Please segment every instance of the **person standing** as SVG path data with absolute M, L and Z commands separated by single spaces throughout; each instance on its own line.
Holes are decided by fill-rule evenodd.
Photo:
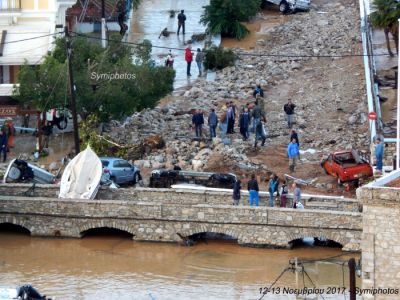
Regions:
M 290 141 L 294 140 L 293 139 L 297 142 L 296 143 L 300 149 L 299 140 L 299 138 L 297 132 L 293 129 L 291 130 Z
M 286 114 L 287 118 L 287 120 L 288 128 L 292 128 L 292 127 L 294 120 L 294 110 L 296 106 L 296 105 L 292 103 L 291 99 L 290 99 L 287 101 L 289 102 L 284 105 L 284 110 Z
M 15 130 L 12 118 L 8 117 L 5 122 L 4 125 L 6 129 L 6 132 L 8 144 L 8 150 L 10 150 L 12 148 L 14 148 L 14 142 Z
M 280 199 L 280 207 L 284 207 L 285 209 L 286 205 L 287 198 L 288 192 L 288 188 L 286 180 L 284 180 L 281 188 Z
M 253 92 L 253 97 L 256 98 L 257 98 L 257 94 L 260 97 L 264 97 L 264 92 L 259 83 L 258 85 L 257 83 L 256 87 Z
M 26 130 L 21 129 L 23 128 L 29 128 L 29 121 L 30 117 L 29 114 L 25 114 L 22 118 L 22 122 L 20 132 L 21 134 L 22 132 L 27 133 L 28 131 Z
M 243 110 L 240 116 L 239 120 L 239 124 L 240 132 L 242 136 L 244 141 L 248 140 L 249 134 L 250 116 L 248 110 L 248 108 L 243 108 Z
M 234 128 L 235 113 L 234 106 L 233 108 L 232 102 L 228 103 L 227 104 L 228 108 L 227 111 L 228 125 L 227 132 L 228 134 L 232 134 L 234 133 L 233 126 Z
M 179 36 L 180 28 L 182 27 L 183 36 L 185 33 L 185 25 L 186 17 L 184 13 L 184 10 L 180 10 L 182 11 L 178 14 L 177 18 L 178 20 L 178 28 L 177 33 Z
M 202 110 L 196 110 L 192 117 L 192 124 L 194 125 L 195 129 L 195 133 L 197 138 L 201 138 L 202 134 L 202 125 L 204 124 L 204 120 L 203 113 L 200 111 Z
M 46 119 L 45 124 L 42 129 L 43 131 L 44 138 L 43 145 L 44 148 L 48 148 L 49 147 L 49 143 L 50 137 L 52 133 L 52 126 L 49 121 L 47 121 Z
M 299 155 L 299 148 L 294 138 L 288 145 L 287 153 L 289 160 L 289 168 L 291 172 L 293 172 L 295 171 L 296 161 Z
M 204 59 L 204 53 L 200 50 L 202 49 L 198 48 L 197 51 L 195 59 L 197 65 L 199 70 L 199 76 L 202 76 L 203 63 Z
M 187 63 L 187 76 L 191 76 L 191 72 L 190 74 L 191 68 L 191 64 L 193 60 L 193 54 L 191 50 L 191 45 L 189 44 L 185 50 L 185 59 Z
M 169 50 L 169 54 L 167 56 L 165 63 L 166 67 L 174 68 L 173 67 L 174 60 L 173 58 L 171 50 Z
M 278 185 L 279 187 L 279 182 L 278 178 L 276 174 L 272 174 L 270 177 L 269 185 L 268 189 L 269 191 L 269 195 L 270 199 L 269 204 L 270 207 L 274 207 L 274 194 L 276 191 L 277 195 L 278 196 L 279 196 Z
M 259 204 L 259 188 L 258 183 L 254 174 L 251 175 L 251 179 L 252 180 L 248 181 L 249 201 L 250 206 L 253 206 L 253 202 L 258 208 Z
M 292 186 L 293 188 L 293 208 L 298 209 L 304 209 L 304 207 L 302 203 L 301 202 L 301 190 L 299 186 L 298 186 L 296 182 L 294 182 Z
M 218 124 L 218 118 L 215 112 L 215 109 L 212 108 L 210 113 L 209 114 L 208 119 L 208 123 L 210 135 L 210 138 L 211 140 L 216 137 L 216 128 Z
M 382 173 L 383 167 L 383 161 L 384 149 L 384 145 L 379 137 L 377 137 L 375 143 L 375 150 L 376 166 L 377 172 Z
M 222 108 L 222 113 L 220 117 L 220 121 L 219 126 L 221 134 L 221 139 L 224 140 L 226 136 L 227 132 L 228 124 L 227 111 L 227 107 L 224 105 Z
M 7 145 L 8 143 L 6 131 L 5 132 L 4 125 L 0 130 L 0 155 L 3 154 L 3 162 L 5 162 L 7 157 Z
M 234 183 L 233 190 L 233 205 L 239 205 L 239 203 L 241 196 L 241 181 L 239 179 Z
M 258 107 L 258 102 L 255 102 L 255 106 L 253 109 L 252 114 L 255 133 L 255 142 L 254 146 L 256 149 L 258 140 L 259 139 L 263 140 L 261 145 L 264 146 L 266 139 L 266 137 L 263 132 L 263 125 L 261 119 L 264 118 L 263 113 L 259 106 Z

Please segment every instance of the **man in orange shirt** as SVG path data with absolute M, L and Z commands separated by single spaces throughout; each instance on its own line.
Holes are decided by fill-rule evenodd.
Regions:
M 193 54 L 191 50 L 191 45 L 189 44 L 187 48 L 185 50 L 185 59 L 187 63 L 187 76 L 191 76 L 190 69 L 191 69 L 191 65 L 193 58 Z

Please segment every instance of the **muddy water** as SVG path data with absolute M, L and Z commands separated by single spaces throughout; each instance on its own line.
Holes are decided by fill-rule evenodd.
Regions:
M 0 231 L 0 286 L 12 286 L 30 283 L 46 294 L 56 299 L 191 299 L 259 299 L 259 288 L 271 284 L 274 280 L 288 264 L 289 259 L 296 256 L 311 259 L 329 257 L 343 253 L 338 249 L 318 248 L 301 248 L 293 250 L 278 250 L 241 247 L 233 242 L 214 241 L 202 242 L 193 247 L 185 247 L 174 244 L 133 242 L 129 236 L 88 236 L 82 239 L 50 239 L 36 238 L 7 231 Z M 341 265 L 321 262 L 306 264 L 306 270 L 315 284 L 320 287 L 335 286 L 342 286 L 343 274 Z M 296 287 L 296 276 L 292 273 L 285 273 L 276 286 Z M 265 299 L 296 299 L 292 296 L 269 296 Z M 297 287 L 303 287 L 303 278 L 299 275 Z M 337 296 L 324 299 L 343 299 L 343 295 Z M 311 283 L 305 279 L 306 287 L 312 287 Z M 350 256 L 344 256 L 337 259 L 344 260 Z M 347 279 L 348 273 L 345 267 L 344 275 Z
M 149 1 L 143 1 L 139 8 L 133 14 L 130 30 L 128 37 L 128 42 L 139 42 L 145 39 L 150 40 L 153 45 L 162 47 L 173 48 L 172 53 L 174 57 L 174 68 L 176 72 L 176 76 L 174 84 L 175 88 L 191 85 L 193 81 L 197 79 L 199 73 L 195 61 L 192 62 L 191 71 L 192 77 L 186 77 L 186 63 L 184 59 L 184 51 L 179 49 L 185 49 L 187 43 L 191 38 L 193 34 L 205 33 L 205 27 L 199 23 L 201 14 L 203 13 L 203 7 L 209 3 L 209 0 L 173 0 L 169 1 L 159 0 L 151 0 Z M 163 64 L 168 54 L 169 49 L 162 49 L 153 47 L 152 57 L 157 64 Z M 179 36 L 177 33 L 177 15 L 183 8 L 187 19 L 185 25 L 185 35 L 182 34 L 182 28 Z M 204 47 L 204 42 L 195 42 L 191 45 L 193 51 Z M 168 37 L 160 36 L 161 31 L 165 28 L 171 33 Z M 215 74 L 211 73 L 204 76 L 209 80 L 213 80 Z M 176 11 L 174 16 L 170 17 L 170 10 Z

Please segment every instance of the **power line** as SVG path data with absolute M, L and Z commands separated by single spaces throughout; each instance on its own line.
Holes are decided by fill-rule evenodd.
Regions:
M 37 39 L 45 37 L 54 36 L 62 33 L 53 33 L 51 34 L 50 34 L 39 36 L 34 37 L 30 38 L 22 39 L 20 40 L 10 41 L 2 43 L 0 44 L 5 45 L 15 43 L 26 41 Z
M 274 281 L 267 290 L 264 291 L 263 294 L 259 300 L 262 300 L 264 297 L 270 290 L 287 271 L 293 269 L 292 267 L 288 267 L 284 269 L 281 273 Z
M 385 56 L 389 56 L 389 54 L 383 54 L 385 53 L 377 54 L 356 54 L 358 53 L 353 54 L 323 55 L 296 54 L 282 54 L 262 53 L 256 54 L 258 53 L 235 52 L 239 56 L 265 57 L 282 58 L 337 58 L 360 57 L 372 57 Z M 167 47 L 165 46 L 151 45 L 152 48 L 171 50 L 181 51 L 185 51 L 185 48 Z M 107 41 L 118 42 L 129 45 L 136 46 L 141 46 L 141 43 L 129 42 L 119 40 L 111 39 L 106 39 Z M 103 40 L 101 37 L 90 36 L 75 32 L 71 32 L 77 36 L 78 36 L 90 39 Z

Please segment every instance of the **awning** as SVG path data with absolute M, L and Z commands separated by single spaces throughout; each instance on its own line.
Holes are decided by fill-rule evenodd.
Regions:
M 0 26 L 0 30 L 5 37 L 1 38 L 4 42 L 2 54 L 0 57 L 0 65 L 23 65 L 26 60 L 28 64 L 34 65 L 42 63 L 43 58 L 51 48 L 54 38 L 53 36 L 49 35 L 51 33 L 49 22 L 43 22 L 40 27 L 37 23 L 29 27 L 25 24 L 22 26 L 18 25 L 10 26 Z

